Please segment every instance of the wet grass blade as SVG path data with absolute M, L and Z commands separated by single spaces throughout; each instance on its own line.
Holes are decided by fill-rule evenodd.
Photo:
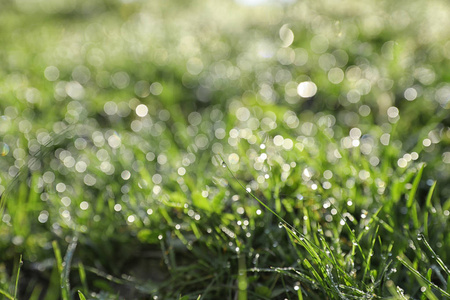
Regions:
M 407 257 L 402 254 L 402 256 L 397 256 L 397 258 L 410 272 L 414 274 L 418 281 L 423 285 L 428 285 L 439 292 L 442 295 L 447 297 L 450 298 L 450 293 L 447 292 L 442 289 L 435 284 L 431 282 L 423 275 L 412 266 L 412 264 Z
M 407 203 L 407 207 L 409 208 L 411 212 L 410 214 L 414 225 L 416 229 L 420 227 L 417 211 L 417 206 L 414 200 L 415 200 L 415 196 L 422 176 L 425 165 L 426 164 L 422 164 L 422 165 L 413 181 L 411 190 L 410 191 Z
M 419 237 L 427 249 L 431 252 L 432 256 L 432 257 L 440 267 L 444 270 L 448 277 L 449 275 L 450 277 L 450 270 L 444 263 L 441 258 L 437 255 L 428 242 L 423 235 L 419 235 Z
M 63 287 L 63 289 L 67 295 L 67 298 L 70 299 L 70 282 L 69 277 L 71 268 L 71 264 L 72 260 L 77 244 L 78 239 L 75 237 L 69 245 L 66 254 L 64 258 L 64 262 L 63 271 L 61 277 L 61 283 Z
M 66 254 L 64 258 L 64 264 L 62 257 L 60 249 L 56 241 L 53 241 L 52 244 L 54 251 L 57 264 L 57 268 L 60 276 L 61 294 L 63 300 L 70 300 L 70 287 L 69 278 L 71 262 L 73 257 L 74 252 L 76 248 L 77 243 L 77 239 L 75 237 L 69 245 Z

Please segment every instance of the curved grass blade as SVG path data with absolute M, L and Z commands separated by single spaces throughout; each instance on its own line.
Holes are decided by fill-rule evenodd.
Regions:
M 424 213 L 424 233 L 427 237 L 428 235 L 428 222 L 429 210 L 431 207 L 431 200 L 434 193 L 435 187 L 436 189 L 436 182 L 437 184 L 436 180 L 431 187 L 427 195 L 425 208 Z

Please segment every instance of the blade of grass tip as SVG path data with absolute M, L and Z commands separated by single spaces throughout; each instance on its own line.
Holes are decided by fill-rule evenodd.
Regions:
M 86 298 L 80 290 L 78 290 L 78 295 L 80 300 L 86 300 Z
M 422 176 L 425 165 L 423 163 L 417 174 L 413 182 L 412 187 L 410 191 L 407 203 L 407 208 L 411 209 L 411 215 L 413 222 L 414 225 L 416 229 L 420 227 L 417 212 L 417 207 L 415 204 L 414 199 Z
M 17 272 L 15 284 L 14 299 L 17 299 L 18 286 L 20 274 L 21 267 L 23 264 L 22 255 L 20 255 L 19 262 L 19 264 Z
M 432 271 L 432 270 L 430 267 L 427 272 L 427 276 L 426 277 L 428 281 L 431 281 Z M 427 297 L 427 293 L 426 291 L 422 293 L 421 300 L 425 300 L 429 299 Z M 428 291 L 431 287 L 429 285 L 425 288 L 427 288 Z
M 412 264 L 407 257 L 402 254 L 402 256 L 397 256 L 397 258 L 409 271 L 415 275 L 420 284 L 424 285 L 428 285 L 436 290 L 443 295 L 450 298 L 450 293 L 447 292 L 442 289 L 435 284 L 431 282 L 424 276 L 413 267 Z
M 426 208 L 424 212 L 424 223 L 423 221 L 424 227 L 424 233 L 427 237 L 428 235 L 428 222 L 429 210 L 431 207 L 431 201 L 436 185 L 437 182 L 435 181 L 431 187 L 427 195 L 425 208 Z

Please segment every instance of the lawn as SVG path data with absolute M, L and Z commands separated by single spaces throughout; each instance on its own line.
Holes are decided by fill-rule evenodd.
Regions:
M 450 7 L 445 0 L 418 1 L 332 0 L 304 1 L 250 1 L 36 0 L 4 0 L 0 4 L 0 297 L 7 299 L 239 299 L 450 299 L 450 63 Z

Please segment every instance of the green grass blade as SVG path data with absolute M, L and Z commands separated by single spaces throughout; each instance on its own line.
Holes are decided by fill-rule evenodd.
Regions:
M 421 298 L 421 300 L 425 300 L 429 298 L 427 294 L 427 290 L 431 289 L 430 288 L 429 284 L 426 291 L 422 293 Z M 427 274 L 426 279 L 431 282 L 432 270 L 433 269 L 429 268 Z
M 21 267 L 23 263 L 22 259 L 22 255 L 20 255 L 19 262 L 19 264 L 17 272 L 15 284 L 14 299 L 17 299 L 18 286 L 20 274 Z
M 436 185 L 437 182 L 435 181 L 431 187 L 427 195 L 425 208 L 424 213 L 424 223 L 423 221 L 424 227 L 424 232 L 425 236 L 428 236 L 428 222 L 429 210 L 431 207 L 431 201 Z
M 63 300 L 70 300 L 70 285 L 69 281 L 70 267 L 73 255 L 76 248 L 77 243 L 77 239 L 75 237 L 72 242 L 69 244 L 68 249 L 64 258 L 64 265 L 62 258 L 60 249 L 56 241 L 53 241 L 52 244 L 54 251 L 56 259 L 58 271 L 60 276 L 61 294 Z
M 61 252 L 56 240 L 55 239 L 52 243 L 52 245 L 54 252 L 56 260 L 58 270 L 61 275 L 62 272 L 62 268 L 63 270 L 62 263 L 62 259 Z
M 427 249 L 431 252 L 432 256 L 439 266 L 444 270 L 448 277 L 449 275 L 450 277 L 450 270 L 445 264 L 442 260 L 435 252 L 430 245 L 423 235 L 419 235 L 418 237 L 423 243 Z
M 324 278 L 321 276 L 319 274 L 314 268 L 310 262 L 305 258 L 303 261 L 305 266 L 306 266 L 309 271 L 310 269 L 310 271 L 316 280 L 318 282 L 319 282 L 322 287 L 326 287 L 326 284 L 324 282 Z
M 63 261 L 60 249 L 58 245 L 56 240 L 55 239 L 52 243 L 56 260 L 58 272 L 59 273 L 61 290 L 61 296 L 63 300 L 69 300 L 69 296 L 71 294 L 67 291 L 66 286 L 63 281 L 63 271 L 64 273 Z
M 80 290 L 78 290 L 78 295 L 80 300 L 86 300 L 86 298 Z
M 38 285 L 34 287 L 29 299 L 27 300 L 38 300 L 42 299 L 41 295 L 43 288 L 41 285 Z
M 414 274 L 418 281 L 423 285 L 429 285 L 443 295 L 450 298 L 450 293 L 447 292 L 442 289 L 435 284 L 431 282 L 424 276 L 413 267 L 411 262 L 410 262 L 406 256 L 402 255 L 403 256 L 397 256 L 397 258 L 410 272 Z
M 247 300 L 247 286 L 248 288 L 246 265 L 245 255 L 241 253 L 238 258 L 238 266 L 239 264 L 238 273 L 238 291 L 239 289 L 238 296 L 238 300 Z
M 364 272 L 363 279 L 363 283 L 368 273 L 368 272 L 370 268 L 370 264 L 372 255 L 373 255 L 374 247 L 376 241 L 379 228 L 379 224 L 376 228 L 376 229 L 372 238 L 371 248 L 370 249 L 366 259 L 366 266 Z
M 7 292 L 1 289 L 0 290 L 0 295 L 2 295 L 6 297 L 8 299 L 14 300 L 14 297 Z
M 298 287 L 297 294 L 298 300 L 303 300 L 302 292 L 301 287 L 301 285 L 296 286 Z
M 434 193 L 434 191 L 436 187 L 437 181 L 435 181 L 431 187 L 427 195 L 426 202 L 426 206 L 427 208 L 431 207 L 431 200 Z
M 447 292 L 450 293 L 450 276 L 448 276 L 447 279 Z
M 407 207 L 411 210 L 411 214 L 410 214 L 414 224 L 415 228 L 419 228 L 420 226 L 417 213 L 417 207 L 414 201 L 415 200 L 415 196 L 422 176 L 425 165 L 426 164 L 422 164 L 422 165 L 413 181 L 411 190 L 410 191 L 407 203 Z
M 86 277 L 86 272 L 83 264 L 81 262 L 78 264 L 79 270 L 79 274 L 81 282 L 83 287 L 84 293 L 87 293 L 88 291 L 88 287 Z
M 72 259 L 77 245 L 77 238 L 75 237 L 69 245 L 64 258 L 64 262 L 63 269 L 61 277 L 61 284 L 63 288 L 63 290 L 67 297 L 67 299 L 70 299 L 70 283 L 69 278 L 71 266 Z

